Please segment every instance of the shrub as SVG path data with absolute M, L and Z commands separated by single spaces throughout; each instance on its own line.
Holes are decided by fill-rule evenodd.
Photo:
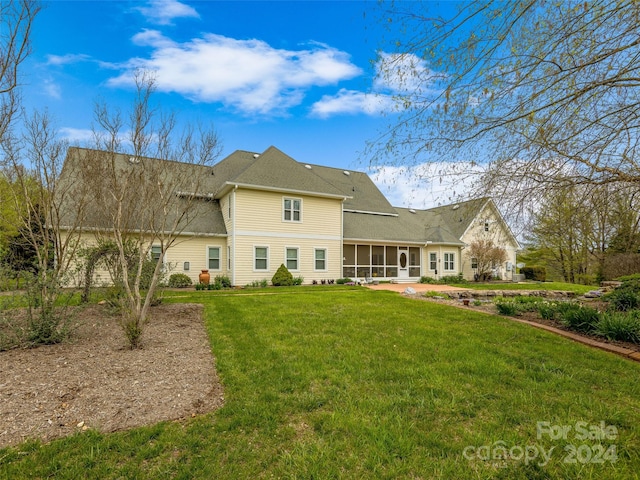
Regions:
M 447 276 L 445 276 L 440 279 L 440 282 L 444 284 L 465 284 L 469 282 L 467 280 L 463 278 L 462 273 L 461 273 L 457 275 Z
M 294 281 L 293 276 L 284 264 L 281 265 L 276 272 L 272 278 L 272 284 L 275 286 L 292 286 Z
M 419 283 L 424 284 L 432 284 L 437 283 L 437 279 L 436 281 L 434 278 L 427 276 L 422 276 L 419 281 Z
M 640 307 L 640 279 L 635 276 L 627 276 L 621 286 L 605 296 L 606 300 L 608 300 L 610 309 L 616 311 L 627 311 L 638 308 Z
M 213 283 L 216 287 L 215 289 L 217 290 L 225 288 L 231 288 L 231 282 L 229 278 L 229 277 L 223 275 L 220 275 L 216 276 Z
M 523 296 L 521 295 L 508 300 L 502 297 L 497 298 L 495 302 L 497 309 L 500 314 L 512 316 L 521 314 L 525 312 L 529 312 L 536 311 L 541 300 L 539 297 L 535 297 Z
M 602 314 L 600 321 L 597 326 L 596 333 L 611 340 L 618 340 L 632 342 L 640 345 L 640 311 L 634 311 L 632 312 L 610 312 Z
M 640 306 L 640 296 L 636 293 L 630 290 L 624 290 L 618 291 L 614 290 L 607 298 L 609 302 L 609 309 L 616 311 L 627 311 L 631 310 L 636 309 Z
M 539 281 L 543 282 L 546 281 L 546 269 L 543 267 L 534 266 L 532 267 L 523 267 L 520 269 L 520 273 L 525 275 L 525 279 L 530 280 Z
M 501 315 L 514 316 L 520 313 L 518 306 L 515 302 L 511 301 L 497 301 L 496 306 L 498 311 Z
M 576 303 L 568 303 L 572 306 L 566 308 L 559 314 L 560 320 L 564 325 L 573 330 L 584 333 L 590 333 L 595 331 L 600 320 L 600 314 L 595 308 L 580 305 Z
M 293 285 L 302 285 L 304 280 L 304 277 L 300 276 L 293 278 Z
M 346 277 L 345 278 L 341 278 L 336 280 L 335 283 L 338 284 L 345 284 L 353 282 L 354 281 L 350 278 Z
M 190 277 L 183 273 L 175 273 L 170 276 L 168 282 L 168 286 L 172 288 L 184 288 L 192 285 L 192 281 Z
M 537 304 L 537 309 L 538 313 L 542 319 L 549 320 L 553 320 L 557 318 L 558 308 L 558 302 L 550 302 L 544 301 Z

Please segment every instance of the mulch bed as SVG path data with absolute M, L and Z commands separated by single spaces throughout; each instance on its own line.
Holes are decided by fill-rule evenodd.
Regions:
M 191 304 L 154 306 L 143 333 L 143 349 L 131 350 L 126 347 L 126 340 L 116 317 L 109 315 L 105 307 L 92 306 L 80 311 L 76 321 L 78 325 L 70 339 L 61 344 L 28 349 L 18 349 L 0 352 L 0 447 L 17 444 L 31 438 L 47 441 L 91 428 L 105 433 L 170 420 L 182 419 L 211 411 L 223 405 L 223 393 L 215 368 L 215 362 L 202 318 L 203 306 Z

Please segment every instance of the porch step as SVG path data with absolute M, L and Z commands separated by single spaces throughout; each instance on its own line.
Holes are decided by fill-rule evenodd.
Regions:
M 395 279 L 391 281 L 391 283 L 400 284 L 407 284 L 418 283 L 418 280 L 414 279 Z

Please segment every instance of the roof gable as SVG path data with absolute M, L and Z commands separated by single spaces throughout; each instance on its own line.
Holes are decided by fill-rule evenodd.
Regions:
M 345 193 L 314 173 L 312 166 L 303 165 L 274 147 L 270 147 L 262 154 L 252 156 L 253 160 L 234 176 L 229 177 L 226 183 L 250 187 L 304 193 L 312 195 L 345 198 Z M 239 161 L 246 164 L 246 158 L 237 155 L 232 161 Z

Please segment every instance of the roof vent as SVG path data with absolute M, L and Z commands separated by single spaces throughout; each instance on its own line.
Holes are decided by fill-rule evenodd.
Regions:
M 416 210 L 411 208 L 408 210 L 408 211 L 413 214 L 417 213 L 416 212 Z
M 312 168 L 312 166 L 308 164 L 305 164 L 304 167 L 309 170 L 313 169 Z
M 345 170 L 344 172 L 343 170 L 343 173 L 344 175 L 349 176 L 350 174 L 350 172 Z
M 257 159 L 260 155 L 258 153 L 254 153 L 253 156 L 254 159 Z
M 128 162 L 132 164 L 138 164 L 140 163 L 140 159 L 136 156 L 131 156 L 128 158 Z
M 459 207 L 459 205 L 457 204 L 452 207 L 453 210 L 457 210 Z

